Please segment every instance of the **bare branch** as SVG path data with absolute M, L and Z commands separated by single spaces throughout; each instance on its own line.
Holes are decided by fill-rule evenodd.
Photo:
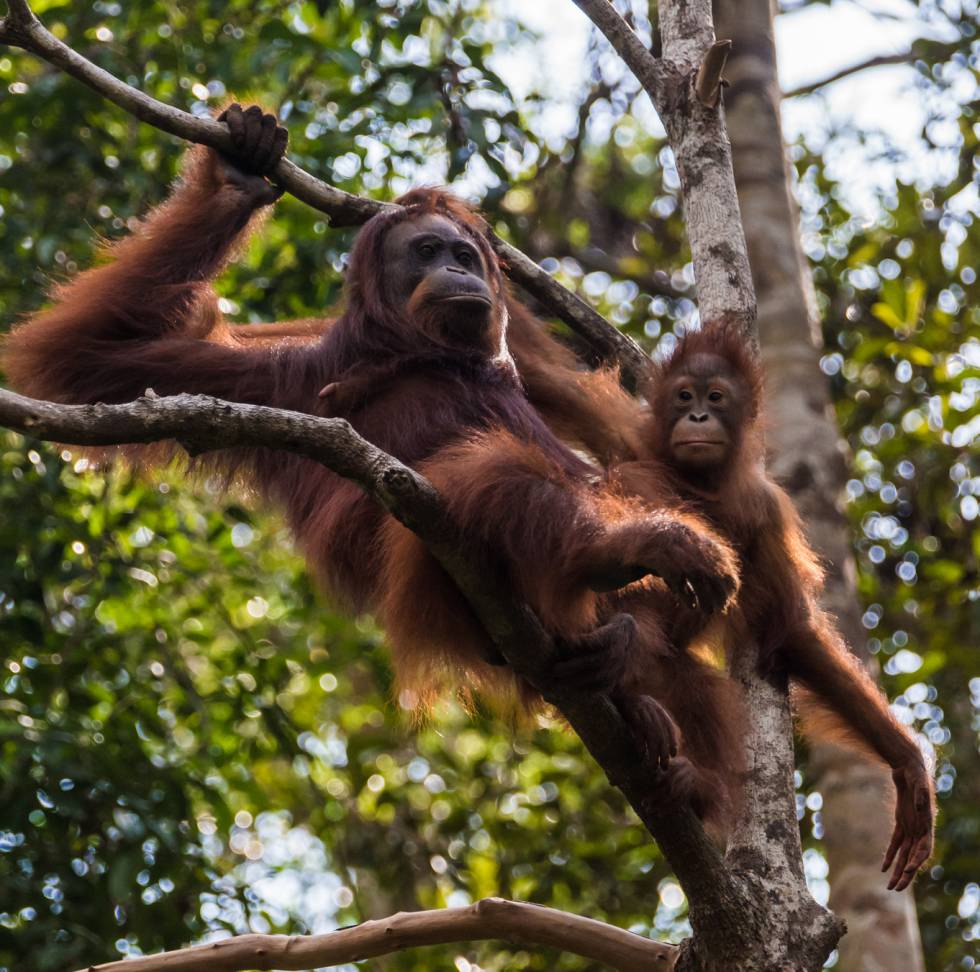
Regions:
M 225 402 L 208 396 L 184 394 L 159 398 L 149 390 L 146 396 L 127 404 L 64 405 L 35 400 L 0 388 L 0 425 L 40 439 L 84 446 L 106 446 L 176 440 L 192 455 L 244 445 L 276 447 L 308 457 L 358 484 L 388 508 L 398 501 L 387 497 L 389 480 L 411 479 L 416 494 L 425 497 L 430 510 L 438 507 L 438 494 L 425 479 L 359 436 L 345 419 L 325 418 L 262 406 Z
M 708 108 L 715 108 L 718 104 L 724 82 L 722 76 L 732 45 L 730 40 L 716 41 L 709 49 L 702 62 L 696 77 L 695 88 L 699 101 Z
M 962 41 L 943 43 L 932 41 L 921 41 L 913 44 L 908 50 L 891 54 L 878 55 L 843 68 L 822 79 L 804 84 L 785 92 L 783 98 L 797 97 L 811 94 L 828 85 L 861 72 L 879 67 L 904 64 L 912 64 L 924 55 L 920 45 L 927 42 L 930 46 L 930 53 L 939 59 L 951 56 L 961 49 Z
M 572 0 L 604 35 L 632 72 L 653 101 L 659 112 L 665 79 L 664 66 L 645 46 L 628 23 L 617 11 L 609 0 Z
M 405 912 L 326 934 L 299 936 L 249 934 L 186 949 L 88 967 L 84 972 L 237 972 L 256 968 L 290 970 L 328 967 L 361 961 L 418 946 L 500 939 L 522 945 L 558 948 L 624 972 L 660 972 L 672 969 L 677 953 L 676 947 L 649 940 L 600 921 L 533 904 L 488 897 L 469 906 L 417 912 Z
M 91 62 L 55 37 L 34 16 L 25 0 L 8 3 L 9 15 L 0 22 L 0 41 L 32 53 L 69 74 L 137 118 L 175 136 L 224 151 L 233 150 L 227 126 L 211 118 L 199 117 L 161 102 L 122 81 Z M 494 234 L 492 242 L 510 277 L 591 344 L 602 361 L 619 364 L 626 386 L 633 387 L 648 365 L 648 358 L 632 338 L 615 328 L 581 298 L 566 289 L 527 256 Z M 323 182 L 285 158 L 278 163 L 271 178 L 299 200 L 328 215 L 332 227 L 358 226 L 391 205 L 351 194 Z
M 898 64 L 908 63 L 916 59 L 910 50 L 896 54 L 876 56 L 841 69 L 822 79 L 802 85 L 783 93 L 783 97 L 788 98 L 811 94 L 823 87 L 854 74 L 877 67 Z

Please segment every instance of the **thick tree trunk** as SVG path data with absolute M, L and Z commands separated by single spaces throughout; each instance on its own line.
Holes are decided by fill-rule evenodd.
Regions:
M 780 124 L 780 101 L 773 36 L 773 7 L 770 0 L 714 0 L 717 37 L 734 41 L 727 71 L 726 111 L 740 205 L 759 306 L 758 330 L 767 368 L 773 473 L 789 488 L 806 524 L 810 539 L 829 566 L 825 605 L 838 619 L 849 644 L 861 653 L 864 642 L 847 526 L 837 503 L 845 480 L 845 449 L 831 411 L 829 393 L 819 368 L 819 330 L 811 281 L 799 240 L 798 214 L 792 195 Z M 891 784 L 886 773 L 834 747 L 822 746 L 813 751 L 810 766 L 823 799 L 824 845 L 829 859 L 832 910 L 847 921 L 848 933 L 840 943 L 840 972 L 920 972 L 924 967 L 912 893 L 889 892 L 879 866 L 891 826 Z

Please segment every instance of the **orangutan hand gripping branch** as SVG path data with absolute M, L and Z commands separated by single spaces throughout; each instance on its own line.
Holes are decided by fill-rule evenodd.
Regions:
M 888 887 L 901 891 L 930 856 L 935 809 L 932 782 L 919 748 L 908 730 L 893 716 L 882 693 L 843 643 L 833 624 L 817 605 L 823 578 L 817 559 L 806 541 L 791 500 L 765 473 L 759 411 L 762 377 L 759 365 L 738 335 L 721 326 L 686 335 L 657 370 L 648 393 L 652 409 L 640 432 L 641 456 L 638 461 L 618 465 L 612 473 L 628 493 L 655 503 L 681 499 L 732 544 L 740 557 L 742 585 L 734 607 L 722 622 L 730 651 L 749 638 L 758 642 L 762 672 L 790 677 L 804 728 L 859 749 L 890 766 L 897 793 L 894 831 L 883 862 L 883 871 L 894 865 Z M 687 632 L 675 630 L 671 636 L 680 648 L 701 622 L 690 617 Z
M 130 237 L 109 248 L 109 261 L 56 289 L 54 305 L 15 329 L 5 347 L 5 368 L 13 386 L 33 396 L 74 403 L 129 401 L 151 388 L 159 395 L 193 392 L 314 413 L 326 407 L 320 392 L 373 368 L 385 378 L 342 410 L 361 435 L 422 472 L 441 490 L 464 538 L 484 542 L 500 554 L 501 567 L 567 650 L 553 672 L 554 682 L 611 691 L 619 684 L 633 650 L 633 623 L 601 612 L 599 589 L 652 572 L 663 578 L 676 593 L 709 614 L 723 607 L 737 584 L 731 551 L 698 524 L 598 486 L 596 472 L 556 438 L 525 398 L 506 343 L 507 306 L 501 272 L 480 218 L 445 192 L 417 190 L 363 226 L 350 256 L 346 310 L 330 327 L 312 320 L 262 332 L 263 340 L 240 341 L 218 312 L 211 283 L 242 242 L 255 214 L 280 194 L 264 178 L 284 152 L 287 137 L 271 115 L 233 105 L 223 114 L 237 147 L 234 159 L 200 148 L 190 150 L 180 186 Z M 261 449 L 235 449 L 206 460 L 234 472 L 283 507 L 294 534 L 321 582 L 353 611 L 378 610 L 390 635 L 399 691 L 421 705 L 452 684 L 536 698 L 505 666 L 455 587 L 420 542 L 351 483 L 298 456 Z M 650 721 L 642 700 L 622 694 L 618 701 L 639 732 Z M 142 461 L 161 458 L 161 450 L 128 450 Z M 320 330 L 318 340 L 294 340 Z

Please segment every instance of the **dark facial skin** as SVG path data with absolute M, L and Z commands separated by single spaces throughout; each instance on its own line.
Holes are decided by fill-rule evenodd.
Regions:
M 490 323 L 494 300 L 487 282 L 488 272 L 480 252 L 470 237 L 451 220 L 439 215 L 432 214 L 395 225 L 385 238 L 383 258 L 388 277 L 385 283 L 386 291 L 393 305 L 437 315 L 447 329 L 447 336 L 468 343 L 484 338 Z
M 665 399 L 671 422 L 670 449 L 674 459 L 680 465 L 699 472 L 709 472 L 722 466 L 735 448 L 742 416 L 745 393 L 739 380 L 725 359 L 712 353 L 692 357 L 683 373 L 676 376 L 670 382 Z

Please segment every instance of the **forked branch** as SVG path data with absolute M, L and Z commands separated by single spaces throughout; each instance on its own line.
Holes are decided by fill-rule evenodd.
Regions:
M 233 972 L 256 969 L 303 970 L 352 963 L 419 946 L 498 939 L 523 945 L 555 948 L 570 952 L 623 972 L 666 972 L 674 967 L 677 947 L 646 939 L 606 923 L 533 904 L 488 897 L 467 907 L 401 913 L 326 934 L 297 936 L 251 934 L 175 951 L 89 967 L 84 972 Z

